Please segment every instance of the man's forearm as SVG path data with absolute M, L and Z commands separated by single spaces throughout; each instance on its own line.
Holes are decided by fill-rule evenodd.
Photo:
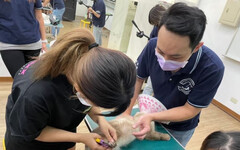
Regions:
M 177 122 L 188 120 L 196 116 L 201 110 L 201 108 L 197 108 L 192 106 L 187 103 L 184 106 L 176 107 L 165 111 L 149 114 L 149 116 L 151 119 L 151 120 L 160 122 L 164 121 Z
M 96 13 L 98 12 L 93 11 L 93 15 L 97 17 L 98 18 L 100 18 L 100 14 Z

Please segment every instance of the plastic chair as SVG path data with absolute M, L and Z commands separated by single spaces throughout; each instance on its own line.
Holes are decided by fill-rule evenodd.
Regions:
M 3 150 L 6 150 L 5 141 L 4 137 L 3 139 L 3 144 L 2 142 L 3 147 Z
M 91 30 L 92 31 L 93 30 L 91 26 L 90 27 L 91 21 L 88 19 L 81 19 L 80 23 L 80 27 L 87 28 Z

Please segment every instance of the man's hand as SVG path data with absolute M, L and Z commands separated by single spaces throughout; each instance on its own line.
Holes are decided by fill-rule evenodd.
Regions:
M 90 7 L 89 6 L 88 11 L 89 13 L 93 13 L 94 10 Z
M 133 125 L 134 130 L 136 128 L 140 128 L 140 131 L 138 132 L 133 132 L 133 134 L 137 139 L 142 140 L 145 138 L 146 134 L 150 131 L 151 127 L 151 121 L 152 121 L 150 117 L 149 115 L 148 117 L 148 114 L 143 115 L 145 116 L 140 117 L 140 118 L 137 122 L 137 123 Z

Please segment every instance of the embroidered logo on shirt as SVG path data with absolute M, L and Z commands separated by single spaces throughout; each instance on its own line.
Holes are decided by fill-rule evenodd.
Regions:
M 190 95 L 188 94 L 190 93 L 192 88 L 193 88 L 195 84 L 193 80 L 191 78 L 187 78 L 185 79 L 184 79 L 180 81 L 178 86 L 178 90 L 182 92 L 186 95 Z

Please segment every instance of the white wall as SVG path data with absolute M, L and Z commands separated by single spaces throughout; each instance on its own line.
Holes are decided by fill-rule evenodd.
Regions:
M 77 1 L 76 14 L 76 16 L 88 17 L 86 16 L 87 12 L 87 8 L 83 5 L 79 5 Z M 92 6 L 93 2 L 89 0 L 82 0 L 84 4 L 86 4 L 88 6 Z
M 5 66 L 4 62 L 3 61 L 1 55 L 0 56 L 0 77 L 11 77 L 11 76 L 6 67 Z
M 145 0 L 138 0 L 138 4 L 134 20 L 140 29 L 141 30 L 148 36 L 149 36 L 153 28 L 153 26 L 148 23 L 148 16 L 150 9 L 161 1 L 162 0 L 153 0 L 149 1 Z M 133 25 L 131 35 L 127 52 L 127 55 L 135 61 L 147 43 L 148 42 L 147 38 L 143 37 L 144 38 L 140 38 L 136 36 L 136 32 L 138 31 Z M 172 0 L 164 0 L 167 2 L 171 3 L 174 1 Z
M 126 20 L 128 13 L 129 6 L 130 2 L 130 0 L 117 0 L 115 6 L 114 15 L 113 17 L 111 30 L 108 43 L 108 48 L 113 49 L 120 49 L 121 41 L 123 35 L 124 29 L 125 24 L 126 26 Z
M 223 80 L 215 97 L 216 101 L 217 100 L 235 112 L 240 115 L 240 95 L 239 91 L 240 81 L 240 63 L 227 58 L 223 56 L 227 50 L 230 43 L 231 42 L 235 32 L 237 31 L 237 28 L 235 28 L 225 25 L 221 24 L 218 22 L 224 8 L 225 4 L 228 1 L 224 0 L 200 0 L 199 7 L 201 9 L 205 12 L 208 21 L 206 30 L 202 41 L 204 41 L 206 46 L 207 46 L 216 52 L 222 60 L 225 66 L 225 72 Z M 238 100 L 237 104 L 232 103 L 230 100 L 232 97 Z M 239 46 L 240 48 L 240 44 L 239 42 Z
M 141 31 L 144 31 L 145 34 L 149 36 L 153 27 L 153 26 L 148 23 L 148 13 L 153 6 L 156 5 L 159 0 L 151 0 L 151 2 L 149 1 L 143 0 L 139 0 L 138 3 L 136 12 L 134 20 Z M 136 36 L 136 34 L 138 30 L 133 25 L 131 34 L 128 48 L 127 53 L 127 55 L 135 61 L 147 43 L 148 39 L 144 37 L 140 38 Z
M 108 0 L 104 0 L 106 8 L 106 13 L 108 14 L 112 14 L 113 16 L 110 16 L 106 22 L 105 21 L 105 26 L 103 26 L 109 30 L 111 30 L 113 17 L 114 17 L 114 13 L 115 2 L 112 2 Z

